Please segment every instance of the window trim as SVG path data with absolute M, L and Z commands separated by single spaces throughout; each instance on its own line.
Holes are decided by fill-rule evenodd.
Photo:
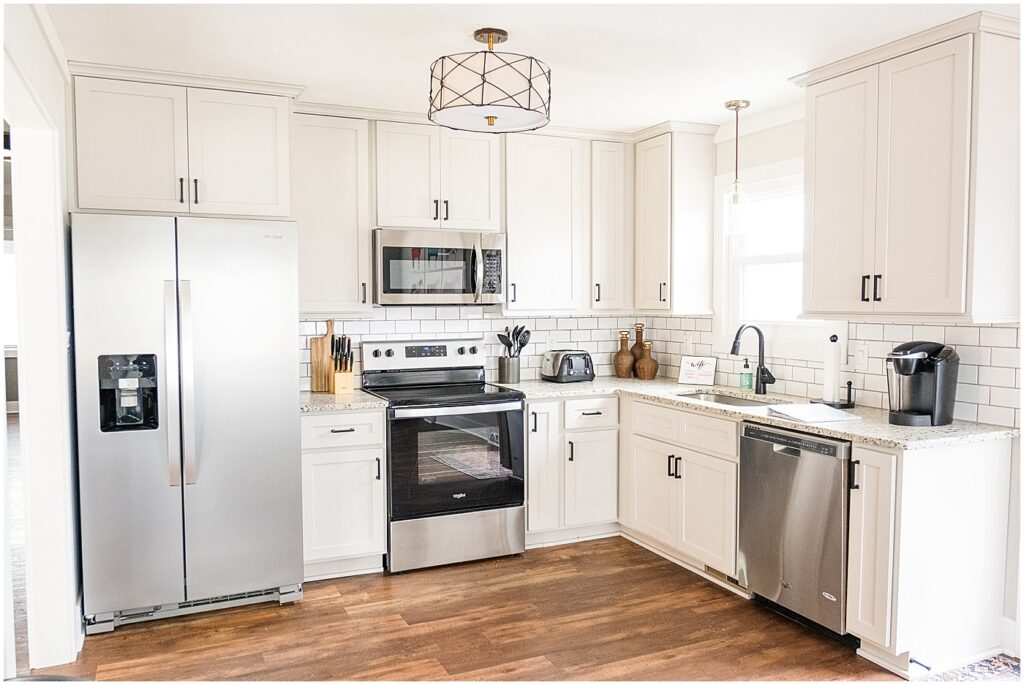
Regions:
M 714 313 L 712 351 L 719 354 L 729 354 L 735 331 L 741 323 L 738 317 L 735 289 L 731 277 L 733 270 L 728 260 L 732 257 L 727 249 L 724 198 L 733 181 L 733 173 L 729 172 L 715 176 L 714 232 L 715 236 Z M 765 355 L 770 357 L 803 361 L 820 362 L 824 360 L 824 341 L 831 335 L 838 335 L 841 348 L 841 357 L 846 354 L 848 326 L 846 321 L 833 321 L 802 319 L 794 322 L 744 321 L 758 325 L 765 334 Z M 803 158 L 794 158 L 742 170 L 741 182 L 759 184 L 804 175 Z M 741 347 L 741 355 L 751 357 L 757 354 L 756 336 L 744 336 Z

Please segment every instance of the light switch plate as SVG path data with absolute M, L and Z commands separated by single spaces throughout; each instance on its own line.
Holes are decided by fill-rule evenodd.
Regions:
M 852 361 L 852 371 L 868 371 L 868 347 L 866 341 L 850 341 L 848 347 L 848 353 L 849 357 Z
M 680 336 L 682 355 L 689 356 L 693 356 L 693 336 L 688 334 Z

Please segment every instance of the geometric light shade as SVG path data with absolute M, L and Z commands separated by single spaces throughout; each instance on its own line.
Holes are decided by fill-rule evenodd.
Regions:
M 511 53 L 486 50 L 448 55 L 440 58 L 431 65 L 430 103 L 428 117 L 433 122 L 453 129 L 495 133 L 526 131 L 542 128 L 550 122 L 550 69 L 542 62 L 532 57 Z

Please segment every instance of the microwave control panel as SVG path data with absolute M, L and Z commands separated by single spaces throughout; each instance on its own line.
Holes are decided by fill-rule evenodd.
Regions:
M 500 294 L 502 291 L 502 254 L 501 250 L 493 249 L 483 249 L 483 265 L 484 263 L 482 293 L 487 294 Z

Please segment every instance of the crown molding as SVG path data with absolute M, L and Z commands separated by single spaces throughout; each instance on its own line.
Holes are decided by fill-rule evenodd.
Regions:
M 792 104 L 753 114 L 741 115 L 741 137 L 804 119 L 805 115 L 804 103 L 800 101 Z M 735 139 L 735 124 L 731 122 L 719 127 L 715 137 L 716 143 Z
M 804 87 L 891 59 L 910 52 L 968 33 L 985 32 L 994 33 L 1019 39 L 1019 19 L 984 11 L 981 11 L 911 35 L 883 45 L 825 65 L 792 77 L 789 80 L 798 86 Z
M 707 124 L 691 122 L 667 121 L 641 130 L 634 133 L 632 137 L 634 142 L 639 142 L 666 133 L 681 133 L 711 135 L 715 135 L 720 127 L 714 124 Z
M 117 80 L 136 81 L 173 85 L 255 93 L 295 98 L 302 93 L 305 87 L 301 85 L 183 73 L 76 61 L 69 61 L 68 66 L 71 75 L 105 78 Z
M 47 8 L 44 5 L 34 4 L 31 7 L 42 30 L 46 39 L 48 46 L 54 59 L 61 71 L 65 81 L 70 81 L 71 75 L 69 68 L 69 61 Z

